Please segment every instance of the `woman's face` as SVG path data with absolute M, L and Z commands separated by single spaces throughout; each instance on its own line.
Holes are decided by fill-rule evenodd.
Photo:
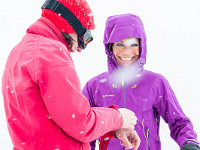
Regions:
M 137 38 L 131 37 L 127 37 L 129 38 L 126 38 L 118 42 L 113 43 L 112 49 L 116 60 L 118 64 L 124 66 L 128 66 L 134 63 L 139 57 L 139 39 Z

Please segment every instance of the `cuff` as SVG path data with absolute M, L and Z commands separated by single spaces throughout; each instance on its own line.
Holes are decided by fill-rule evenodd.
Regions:
M 111 139 L 115 138 L 114 131 L 112 131 L 102 136 L 101 139 L 100 143 L 99 150 L 107 150 L 108 145 Z
M 182 146 L 180 150 L 200 150 L 200 147 L 197 145 L 193 143 L 189 143 L 185 144 Z

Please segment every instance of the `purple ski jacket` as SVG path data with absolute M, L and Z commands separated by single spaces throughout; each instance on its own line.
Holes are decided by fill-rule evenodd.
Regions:
M 138 150 L 161 150 L 161 144 L 159 136 L 160 116 L 168 123 L 172 138 L 175 140 L 180 147 L 184 144 L 191 142 L 197 144 L 197 136 L 193 129 L 193 125 L 183 112 L 178 102 L 174 93 L 167 80 L 161 75 L 144 69 L 144 65 L 146 62 L 146 37 L 143 24 L 140 18 L 132 14 L 125 14 L 108 17 L 106 23 L 104 38 L 105 51 L 107 55 L 108 67 L 108 71 L 97 76 L 88 81 L 83 89 L 83 93 L 89 101 L 92 107 L 106 107 L 115 104 L 121 107 L 127 108 L 135 112 L 138 119 L 135 129 L 141 139 L 141 143 Z M 128 67 L 123 67 L 118 65 L 111 50 L 109 48 L 110 44 L 127 38 L 128 37 L 136 37 L 140 39 L 140 57 L 135 63 Z M 119 139 L 114 139 L 109 142 L 108 150 L 122 150 L 123 148 L 120 144 Z M 95 150 L 95 142 L 91 143 L 92 150 Z

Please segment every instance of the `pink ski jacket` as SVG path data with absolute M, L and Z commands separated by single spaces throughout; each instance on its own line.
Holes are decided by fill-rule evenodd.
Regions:
M 4 98 L 4 102 L 8 128 L 13 144 L 13 150 L 89 150 L 90 146 L 89 142 L 109 132 L 117 129 L 121 127 L 123 123 L 120 113 L 114 108 L 101 107 L 99 108 L 90 108 L 90 105 L 87 99 L 81 94 L 80 82 L 75 70 L 74 65 L 69 51 L 69 47 L 60 32 L 53 23 L 46 18 L 42 17 L 29 27 L 26 34 L 21 41 L 11 52 L 8 58 L 2 80 L 2 91 Z

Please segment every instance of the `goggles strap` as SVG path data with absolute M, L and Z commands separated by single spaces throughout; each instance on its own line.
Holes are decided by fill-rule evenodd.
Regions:
M 66 20 L 68 21 L 68 22 L 72 27 L 78 35 L 78 37 L 81 37 L 87 30 L 78 19 L 70 10 L 61 3 L 59 1 L 53 0 L 46 0 L 42 7 L 40 8 L 44 9 L 48 9 L 53 11 L 62 17 Z

